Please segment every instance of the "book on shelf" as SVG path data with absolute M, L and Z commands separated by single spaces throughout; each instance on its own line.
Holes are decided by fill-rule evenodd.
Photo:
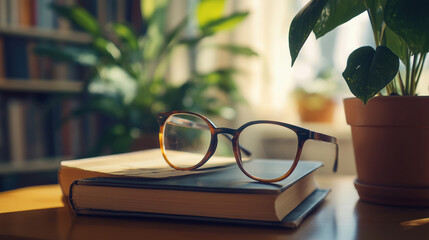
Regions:
M 28 66 L 27 43 L 27 39 L 21 37 L 9 36 L 3 38 L 4 50 L 5 77 L 7 78 L 24 79 L 28 78 Z
M 5 56 L 4 43 L 4 39 L 1 35 L 0 37 L 0 83 L 2 80 L 3 82 L 6 75 L 5 64 Z
M 2 0 L 1 2 L 0 0 L 0 26 L 7 26 L 8 22 L 8 4 L 6 0 Z
M 296 228 L 301 222 L 315 207 L 319 205 L 330 191 L 326 189 L 319 189 L 314 177 L 315 171 L 323 165 L 319 162 L 302 161 L 289 178 L 276 183 L 263 183 L 257 182 L 245 176 L 235 164 L 202 174 L 185 175 L 178 177 L 166 177 L 166 172 L 157 175 L 157 171 L 152 171 L 152 175 L 144 173 L 137 177 L 139 171 L 146 171 L 145 167 L 138 169 L 132 166 L 128 171 L 134 170 L 134 178 L 129 175 L 123 176 L 109 177 L 105 174 L 98 177 L 94 174 L 88 178 L 84 178 L 84 171 L 80 171 L 82 179 L 74 173 L 76 179 L 69 187 L 69 200 L 74 212 L 79 215 L 138 216 L 144 217 L 182 219 L 266 225 Z M 262 163 L 266 167 L 262 170 L 269 172 L 276 168 L 290 166 L 293 162 L 289 160 L 255 160 L 248 161 L 249 166 L 259 168 Z M 134 153 L 133 158 L 138 159 L 142 162 L 151 161 L 151 158 L 139 158 L 143 155 L 147 157 L 156 153 L 161 154 L 159 150 L 147 150 Z M 64 181 L 64 173 L 60 171 L 60 183 L 64 190 L 67 189 L 69 181 Z M 129 159 L 126 153 L 118 158 L 111 156 L 107 161 L 111 161 L 115 159 L 119 162 Z M 175 173 L 192 173 L 196 171 L 180 171 L 172 169 Z M 66 167 L 62 164 L 61 169 L 68 171 Z M 95 162 L 88 164 L 96 167 Z M 81 166 L 89 162 L 80 162 Z M 109 169 L 110 164 L 106 165 L 105 169 Z M 100 160 L 98 167 L 103 166 Z M 166 169 L 170 168 L 165 164 Z
M 22 164 L 24 161 L 26 156 L 25 126 L 25 111 L 26 109 L 25 102 L 17 99 L 10 99 L 8 103 L 8 107 L 7 112 L 8 119 L 9 133 L 8 140 L 10 144 L 10 156 L 12 163 L 17 164 Z

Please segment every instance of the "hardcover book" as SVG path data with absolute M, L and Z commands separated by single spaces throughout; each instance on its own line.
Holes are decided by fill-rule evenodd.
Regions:
M 175 178 L 159 179 L 102 177 L 76 180 L 70 187 L 69 201 L 74 212 L 79 215 L 140 216 L 147 217 L 187 219 L 269 225 L 285 227 L 297 227 L 306 216 L 325 198 L 329 191 L 325 189 L 319 189 L 314 178 L 314 171 L 319 168 L 322 164 L 318 162 L 302 161 L 290 177 L 277 183 L 262 183 L 254 181 L 243 174 L 238 167 L 233 165 L 222 170 L 204 174 L 186 176 Z M 253 160 L 248 163 L 257 168 L 264 166 L 264 170 L 269 172 L 276 168 L 292 164 L 292 161 L 284 160 Z
M 70 185 L 76 180 L 85 178 L 100 177 L 129 177 L 155 179 L 160 179 L 188 175 L 200 174 L 218 170 L 223 168 L 223 167 L 236 164 L 234 157 L 227 157 L 213 156 L 207 164 L 195 171 L 178 171 L 170 167 L 165 161 L 162 156 L 160 149 L 152 149 L 146 150 L 119 154 L 96 157 L 83 159 L 62 161 L 58 176 L 59 182 L 64 195 L 68 196 Z M 182 156 L 186 159 L 188 155 L 193 153 L 183 153 Z

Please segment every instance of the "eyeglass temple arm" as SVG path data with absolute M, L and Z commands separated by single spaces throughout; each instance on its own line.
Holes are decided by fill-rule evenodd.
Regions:
M 198 129 L 202 129 L 207 130 L 205 129 L 210 129 L 207 125 L 198 123 L 190 120 L 178 117 L 173 117 L 170 123 L 174 124 L 178 126 L 182 126 L 192 128 Z M 251 152 L 245 148 L 240 145 L 239 144 L 240 149 L 248 156 L 252 155 L 251 154 Z M 232 137 L 226 134 L 222 133 L 226 138 L 232 142 Z
M 336 138 L 331 136 L 316 132 L 310 131 L 310 137 L 308 138 L 312 139 L 326 142 L 335 144 L 335 160 L 333 168 L 333 171 L 336 172 L 338 167 L 338 152 L 339 150 L 337 140 Z

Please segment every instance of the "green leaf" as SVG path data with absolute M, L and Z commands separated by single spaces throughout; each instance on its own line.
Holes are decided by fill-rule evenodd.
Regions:
M 118 36 L 125 42 L 126 42 L 130 50 L 138 50 L 138 38 L 133 29 L 129 26 L 125 24 L 119 23 L 114 23 L 113 25 L 113 29 Z
M 178 39 L 180 35 L 185 28 L 189 20 L 189 18 L 187 17 L 185 17 L 172 31 L 167 34 L 166 39 L 166 43 L 165 43 L 167 47 L 173 45 L 178 42 Z
M 168 0 L 142 0 L 140 1 L 141 13 L 142 15 L 145 20 L 149 20 L 153 16 L 157 9 L 167 6 L 168 2 Z
M 80 64 L 86 66 L 96 66 L 99 59 L 97 55 L 92 50 L 80 48 L 72 47 L 62 48 L 51 46 L 37 46 L 35 49 L 35 53 L 41 56 L 47 56 L 59 61 L 70 62 Z
M 202 31 L 204 35 L 210 35 L 218 32 L 232 29 L 241 22 L 247 17 L 249 13 L 247 12 L 241 12 L 239 13 L 235 13 L 229 16 L 213 20 L 201 27 L 201 31 Z
M 290 26 L 289 33 L 289 48 L 292 60 L 292 67 L 301 49 L 315 25 L 320 16 L 323 9 L 327 2 L 327 0 L 311 0 L 294 18 Z
M 202 28 L 208 23 L 217 19 L 221 18 L 223 13 L 225 2 L 225 0 L 201 0 L 198 5 L 197 8 L 197 18 L 199 25 L 200 28 Z
M 193 47 L 199 43 L 202 39 L 205 39 L 203 38 L 207 36 L 197 36 L 199 37 L 191 38 L 183 39 L 179 41 L 180 44 L 189 45 L 187 46 Z
M 250 48 L 248 47 L 237 45 L 228 44 L 224 45 L 216 45 L 215 47 L 231 52 L 231 53 L 246 56 L 258 56 L 258 53 L 257 53 Z
M 342 75 L 346 81 L 352 93 L 366 104 L 368 100 L 377 94 L 381 90 L 394 78 L 398 71 L 399 66 L 399 62 L 398 58 L 391 50 L 383 46 L 379 46 L 375 51 L 372 47 L 366 46 L 357 49 L 351 53 L 348 59 L 346 68 Z
M 408 46 L 406 42 L 394 32 L 387 26 L 386 26 L 384 31 L 383 40 L 383 45 L 387 47 L 399 57 L 404 64 L 407 62 L 408 56 Z
M 380 38 L 381 33 L 384 21 L 384 8 L 387 0 L 365 0 L 365 1 L 367 5 L 370 16 L 370 20 L 372 21 L 373 26 L 373 30 L 375 31 L 377 38 Z
M 413 53 L 425 53 L 429 51 L 429 12 L 428 14 L 429 6 L 429 2 L 426 0 L 389 0 L 386 5 L 384 19 L 387 25 L 406 42 Z
M 121 56 L 121 52 L 114 43 L 106 39 L 101 37 L 97 37 L 96 39 L 95 37 L 93 44 L 95 48 L 96 49 L 102 54 L 106 55 L 112 58 L 113 59 L 119 59 Z
M 337 27 L 342 24 L 346 22 L 365 11 L 364 0 L 328 0 L 326 4 L 322 6 L 322 10 L 317 17 L 318 17 L 316 24 L 314 26 L 313 31 L 318 39 L 319 38 Z M 323 3 L 318 3 L 321 5 Z M 319 9 L 316 10 L 319 11 Z
M 163 1 L 156 1 L 154 10 L 150 18 L 147 22 L 148 26 L 147 27 L 147 32 L 145 38 L 145 42 L 144 46 L 143 51 L 144 58 L 148 60 L 152 60 L 156 58 L 162 50 L 165 43 L 165 30 L 167 11 L 167 2 Z
M 136 98 L 137 90 L 137 83 L 135 78 L 134 78 L 127 72 L 122 68 L 114 66 L 105 66 L 99 70 L 99 77 L 92 79 L 88 87 L 88 91 L 92 94 L 99 94 L 109 96 L 117 96 L 122 101 L 124 105 L 128 105 Z
M 101 30 L 99 25 L 96 19 L 88 12 L 83 8 L 78 6 L 71 6 L 73 7 L 68 6 L 52 4 L 51 6 L 55 12 L 63 17 L 67 18 L 67 19 L 87 32 L 95 36 L 99 36 L 101 34 Z

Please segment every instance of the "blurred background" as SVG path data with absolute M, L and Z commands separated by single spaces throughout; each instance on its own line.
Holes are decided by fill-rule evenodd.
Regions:
M 288 46 L 288 30 L 293 17 L 307 2 L 299 0 L 173 0 L 0 0 L 0 191 L 36 184 L 56 183 L 56 176 L 60 161 L 157 147 L 158 126 L 155 117 L 158 112 L 176 110 L 191 110 L 208 115 L 218 126 L 237 127 L 248 121 L 263 119 L 282 121 L 338 137 L 340 146 L 339 173 L 355 174 L 354 160 L 349 128 L 346 124 L 341 99 L 352 96 L 341 75 L 350 53 L 360 45 L 374 45 L 367 15 L 363 14 L 316 41 L 313 34 L 304 46 L 292 69 Z M 302 159 L 323 161 L 327 167 L 320 173 L 329 173 L 333 162 L 333 147 L 309 141 L 304 148 Z M 279 150 L 274 133 L 265 150 L 275 156 Z M 422 79 L 420 94 L 428 94 L 428 79 Z

